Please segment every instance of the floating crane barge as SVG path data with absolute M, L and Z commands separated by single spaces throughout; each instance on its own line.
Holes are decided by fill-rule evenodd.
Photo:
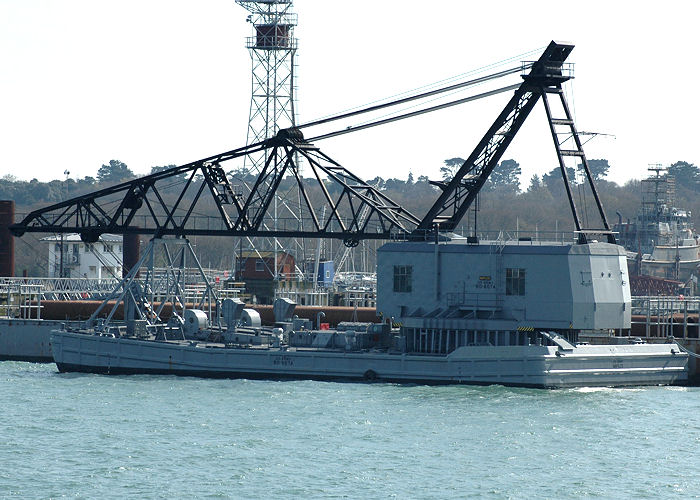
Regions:
M 499 247 L 497 242 L 475 245 L 458 238 L 438 243 L 390 243 L 380 248 L 378 275 L 379 307 L 402 325 L 397 329 L 388 324 L 341 324 L 339 330 L 315 330 L 308 320 L 293 320 L 293 303 L 274 328 L 263 328 L 258 323 L 240 320 L 245 315 L 243 305 L 227 298 L 222 306 L 225 325 L 218 327 L 207 324 L 200 311 L 186 310 L 184 330 L 177 326 L 146 327 L 128 336 L 116 329 L 97 331 L 57 331 L 52 334 L 52 348 L 59 370 L 115 374 L 144 373 L 222 377 L 339 379 L 399 382 L 497 384 L 538 387 L 615 386 L 684 383 L 688 358 L 676 344 L 581 345 L 575 341 L 580 332 L 626 327 L 631 319 L 624 252 L 610 243 L 570 244 L 516 243 Z
M 421 220 L 326 156 L 311 142 L 351 130 L 305 139 L 300 130 L 319 121 L 281 132 L 266 141 L 146 177 L 34 212 L 12 228 L 18 235 L 28 231 L 78 232 L 89 242 L 104 232 L 153 234 L 149 249 L 109 299 L 124 300 L 126 325 L 119 328 L 92 315 L 85 328 L 54 331 L 50 339 L 58 370 L 112 374 L 150 373 L 222 377 L 338 379 L 404 382 L 498 384 L 540 387 L 611 386 L 685 383 L 689 357 L 675 344 L 586 345 L 578 341 L 580 334 L 630 329 L 630 288 L 624 249 L 615 243 L 561 87 L 571 76 L 565 62 L 574 45 L 551 42 L 537 61 L 526 65 L 522 83 L 447 104 L 451 105 L 514 89 L 513 96 L 455 176 L 447 182 L 434 183 L 442 190 L 436 202 Z M 336 331 L 316 330 L 311 322 L 293 318 L 293 304 L 279 302 L 277 325 L 267 328 L 237 300 L 208 297 L 199 309 L 187 309 L 163 323 L 149 301 L 149 282 L 136 280 L 136 271 L 170 235 L 191 250 L 184 236 L 190 234 L 244 236 L 335 237 L 352 247 L 362 238 L 401 240 L 385 244 L 378 251 L 377 309 L 387 321 L 380 324 L 341 324 Z M 539 98 L 544 104 L 575 225 L 575 240 L 569 243 L 480 241 L 474 236 L 463 238 L 453 233 Z M 282 176 L 291 174 L 299 180 L 301 213 L 312 226 L 304 229 L 266 231 L 262 221 Z M 247 198 L 236 195 L 219 162 L 266 148 L 269 158 Z M 583 227 L 563 162 L 568 156 L 580 162 L 600 219 L 598 227 Z M 172 207 L 166 203 L 156 183 L 173 175 L 189 175 L 188 190 L 196 172 L 204 177 L 191 206 L 182 208 L 183 192 Z M 221 215 L 219 228 L 198 228 L 190 215 L 207 186 Z M 319 183 L 325 207 L 321 213 L 306 192 L 295 161 L 296 154 L 305 158 Z M 110 196 L 121 200 L 110 213 L 102 201 Z M 333 197 L 322 181 L 322 176 L 339 187 Z M 554 103 L 561 114 L 554 117 Z

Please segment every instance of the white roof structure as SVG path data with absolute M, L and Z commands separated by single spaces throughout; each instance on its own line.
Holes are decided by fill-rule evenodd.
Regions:
M 60 241 L 69 242 L 82 242 L 79 234 L 74 233 L 62 235 L 53 235 L 42 238 L 41 237 L 41 241 L 60 242 Z M 104 242 L 121 242 L 123 239 L 122 235 L 110 234 L 103 234 L 99 236 L 99 241 Z

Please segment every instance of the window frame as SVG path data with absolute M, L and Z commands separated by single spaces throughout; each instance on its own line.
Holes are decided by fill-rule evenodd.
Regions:
M 526 292 L 526 287 L 525 283 L 526 279 L 526 269 L 522 268 L 506 268 L 506 273 L 505 292 L 506 296 L 524 296 Z
M 412 293 L 412 283 L 413 265 L 393 265 L 393 291 L 397 293 Z

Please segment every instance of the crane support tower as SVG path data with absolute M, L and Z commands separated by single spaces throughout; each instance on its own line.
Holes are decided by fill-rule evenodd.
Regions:
M 280 129 L 292 128 L 296 125 L 295 96 L 295 56 L 297 48 L 297 40 L 294 36 L 294 28 L 297 24 L 297 15 L 292 12 L 292 0 L 235 0 L 250 13 L 247 19 L 253 25 L 253 35 L 246 38 L 246 45 L 250 52 L 252 63 L 252 91 L 247 138 L 247 144 L 258 143 L 275 136 Z M 267 160 L 264 149 L 257 154 L 250 154 L 246 158 L 257 173 Z
M 590 171 L 584 151 L 561 85 L 573 77 L 573 66 L 565 61 L 574 48 L 572 44 L 552 41 L 538 60 L 531 63 L 523 62 L 523 82 L 468 158 L 449 182 L 434 183 L 442 189 L 441 195 L 421 221 L 415 232 L 419 234 L 438 228 L 443 231 L 453 231 L 462 219 L 522 125 L 541 97 L 545 108 L 579 242 L 584 243 L 592 237 L 604 237 L 609 243 L 615 243 L 615 237 L 608 222 Z M 565 157 L 575 157 L 580 161 L 585 180 L 590 187 L 600 219 L 600 226 L 593 229 L 584 227 L 580 212 L 576 205 L 565 163 Z

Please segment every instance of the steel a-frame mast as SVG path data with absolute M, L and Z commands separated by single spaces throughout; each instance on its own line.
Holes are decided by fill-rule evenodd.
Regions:
M 561 86 L 573 76 L 565 62 L 574 45 L 552 42 L 535 63 L 524 63 L 523 83 L 364 125 L 357 130 L 415 116 L 515 88 L 513 96 L 463 165 L 449 182 L 437 183 L 443 190 L 435 203 L 421 220 L 330 158 L 310 141 L 354 131 L 351 127 L 305 141 L 300 129 L 452 90 L 454 86 L 284 130 L 263 141 L 71 199 L 30 213 L 19 223 L 10 227 L 17 237 L 27 232 L 79 233 L 85 242 L 94 242 L 102 233 L 167 235 L 260 236 L 303 238 L 333 237 L 341 239 L 349 246 L 355 246 L 362 239 L 431 239 L 437 231 L 454 231 L 540 97 L 544 104 L 579 242 L 586 243 L 590 236 L 603 236 L 611 243 L 616 242 L 608 223 Z M 576 206 L 564 161 L 565 156 L 578 158 L 596 203 L 602 227 L 584 228 Z M 264 219 L 277 190 L 286 180 L 299 189 L 299 205 L 294 223 L 271 229 L 265 227 Z M 221 163 L 262 151 L 266 159 L 252 187 L 231 185 Z M 296 158 L 303 158 L 310 168 L 311 177 L 303 178 Z M 549 96 L 558 98 L 562 116 L 554 117 Z M 487 77 L 491 79 L 513 73 L 517 68 Z M 478 79 L 458 86 L 482 82 Z M 204 215 L 218 211 L 218 217 Z
M 436 231 L 454 231 L 484 185 L 522 125 L 540 98 L 543 100 L 577 234 L 579 243 L 588 242 L 588 235 L 603 235 L 610 243 L 615 243 L 615 237 L 611 230 L 598 194 L 576 129 L 562 89 L 562 84 L 573 77 L 565 61 L 575 46 L 552 41 L 538 60 L 532 64 L 529 73 L 523 75 L 523 82 L 468 158 L 449 182 L 435 183 L 443 189 L 438 199 L 423 218 L 414 232 L 417 237 Z M 568 156 L 578 157 L 593 195 L 602 224 L 600 228 L 584 228 L 576 206 L 564 160 Z M 554 118 L 549 100 L 550 94 L 559 99 L 564 116 Z M 574 147 L 565 149 L 564 142 L 573 139 Z

